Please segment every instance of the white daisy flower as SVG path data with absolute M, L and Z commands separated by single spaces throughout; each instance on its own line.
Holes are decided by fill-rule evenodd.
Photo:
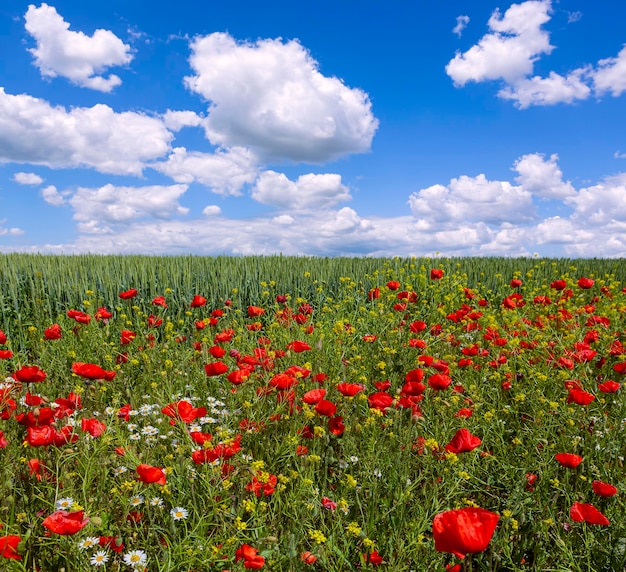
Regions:
M 74 500 L 73 499 L 69 497 L 65 497 L 65 498 L 58 499 L 55 504 L 55 508 L 58 510 L 69 510 L 72 506 L 74 504 Z
M 140 506 L 144 501 L 144 497 L 141 495 L 136 495 L 132 497 L 131 497 L 129 501 L 130 505 L 134 507 Z
M 101 550 L 94 553 L 90 559 L 90 563 L 94 566 L 99 567 L 104 565 L 109 561 L 109 556 L 105 551 Z
M 185 508 L 181 507 L 175 507 L 171 509 L 170 514 L 175 521 L 182 520 L 186 519 L 188 516 L 188 512 Z
M 134 550 L 126 553 L 123 558 L 125 564 L 134 568 L 145 565 L 147 561 L 147 556 L 144 550 Z
M 94 547 L 99 545 L 99 538 L 97 537 L 88 537 L 78 542 L 79 549 L 82 550 L 86 550 Z

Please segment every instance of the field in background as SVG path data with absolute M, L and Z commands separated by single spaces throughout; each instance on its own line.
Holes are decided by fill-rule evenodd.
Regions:
M 271 570 L 595 570 L 607 572 L 626 568 L 626 480 L 624 472 L 626 409 L 622 385 L 626 369 L 626 264 L 618 260 L 486 259 L 333 259 L 274 257 L 55 257 L 15 254 L 0 257 L 0 329 L 7 338 L 0 346 L 0 375 L 7 378 L 0 391 L 0 523 L 0 568 L 10 570 Z M 485 522 L 456 522 L 457 509 L 498 515 L 491 535 Z M 68 528 L 49 526 L 51 514 L 75 520 Z M 433 523 L 448 519 L 443 535 Z

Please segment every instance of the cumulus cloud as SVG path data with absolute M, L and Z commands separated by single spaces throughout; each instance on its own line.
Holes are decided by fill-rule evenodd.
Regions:
M 24 231 L 22 229 L 15 227 L 7 228 L 3 226 L 7 219 L 2 219 L 0 222 L 0 236 L 19 236 L 24 234 Z
M 305 209 L 312 208 L 323 208 L 334 206 L 340 202 L 345 202 L 351 198 L 348 188 L 341 183 L 341 176 L 337 174 L 307 174 L 299 176 L 296 181 L 291 181 L 284 174 L 269 170 L 261 173 L 251 193 L 253 199 L 264 204 L 276 206 L 280 208 Z
M 626 46 L 615 57 L 599 60 L 595 65 L 589 64 L 572 70 L 563 75 L 551 70 L 546 77 L 533 76 L 534 63 L 542 56 L 550 54 L 554 48 L 550 43 L 549 34 L 542 28 L 551 18 L 551 0 L 528 0 L 519 4 L 512 4 L 503 16 L 497 9 L 488 20 L 489 32 L 482 37 L 479 42 L 464 53 L 458 52 L 446 67 L 446 71 L 459 88 L 470 82 L 482 82 L 492 80 L 500 80 L 505 84 L 498 93 L 499 97 L 512 101 L 521 109 L 536 105 L 554 105 L 560 103 L 570 104 L 574 102 L 587 99 L 593 94 L 600 97 L 608 93 L 619 97 L 626 89 Z M 570 18 L 568 22 L 578 20 L 579 14 L 575 19 Z
M 217 205 L 208 205 L 203 209 L 202 214 L 206 216 L 216 216 L 221 214 L 221 208 Z
M 172 135 L 165 127 L 161 120 L 136 112 L 117 113 L 107 105 L 99 104 L 92 107 L 74 107 L 69 111 L 60 106 L 52 106 L 44 100 L 23 94 L 17 95 L 7 94 L 0 86 L 0 163 L 12 162 L 44 165 L 52 168 L 89 167 L 104 173 L 134 175 L 140 175 L 147 161 L 162 157 L 169 151 Z
M 371 103 L 366 93 L 356 88 L 348 88 L 339 78 L 323 76 L 319 71 L 317 63 L 298 41 L 283 42 L 279 39 L 264 39 L 251 43 L 240 43 L 225 33 L 214 33 L 207 36 L 196 38 L 191 44 L 190 64 L 196 74 L 184 79 L 188 88 L 204 97 L 209 103 L 209 113 L 204 124 L 207 136 L 213 144 L 224 146 L 242 146 L 250 148 L 263 159 L 290 159 L 295 161 L 324 162 L 348 154 L 368 151 L 378 124 L 371 111 Z
M 63 195 L 57 189 L 54 185 L 50 185 L 41 190 L 41 195 L 45 202 L 54 206 L 60 206 L 65 204 L 65 199 Z
M 18 172 L 13 175 L 13 180 L 19 184 L 24 185 L 39 185 L 45 180 L 34 173 Z
M 564 77 L 554 72 L 550 72 L 548 77 L 544 78 L 537 76 L 520 80 L 502 89 L 498 94 L 501 98 L 513 100 L 520 109 L 524 109 L 534 105 L 553 105 L 559 103 L 570 103 L 588 98 L 591 93 L 591 89 L 583 80 L 586 70 L 578 69 Z
M 610 58 L 599 60 L 597 67 L 591 75 L 596 93 L 600 95 L 609 92 L 614 96 L 620 96 L 626 89 L 626 47 L 624 47 L 615 58 Z
M 469 16 L 465 15 L 461 15 L 456 17 L 456 24 L 452 31 L 455 34 L 460 37 L 463 31 L 468 24 L 470 20 Z
M 214 192 L 221 195 L 239 195 L 243 186 L 248 183 L 252 183 L 257 176 L 257 159 L 251 151 L 243 147 L 233 147 L 225 149 L 219 149 L 214 153 L 208 153 L 189 151 L 184 147 L 176 147 L 165 161 L 153 163 L 152 168 L 168 176 L 177 182 L 188 183 L 197 182 L 208 187 Z
M 74 219 L 79 222 L 78 227 L 82 232 L 97 233 L 109 233 L 113 231 L 111 225 L 124 225 L 146 217 L 167 220 L 176 215 L 186 215 L 189 210 L 178 203 L 178 199 L 188 189 L 187 185 L 129 187 L 120 187 L 108 184 L 99 188 L 79 188 L 68 201 L 74 210 Z
M 575 195 L 576 191 L 570 182 L 563 181 L 563 174 L 557 163 L 558 159 L 558 155 L 553 153 L 547 161 L 544 155 L 537 153 L 524 155 L 514 163 L 514 170 L 518 172 L 517 182 L 520 183 L 524 190 L 538 197 L 545 198 L 561 199 Z
M 35 59 L 35 63 L 42 76 L 53 78 L 59 76 L 65 77 L 76 85 L 108 93 L 122 82 L 117 75 L 111 74 L 106 77 L 102 74 L 108 67 L 126 65 L 133 59 L 128 46 L 109 30 L 97 29 L 92 36 L 69 30 L 70 25 L 57 12 L 55 8 L 44 3 L 38 8 L 31 4 L 25 15 L 25 28 L 36 41 L 36 47 L 29 50 Z
M 437 184 L 413 193 L 409 198 L 409 205 L 414 216 L 425 222 L 434 230 L 443 225 L 454 225 L 461 221 L 465 221 L 494 223 L 528 221 L 534 218 L 535 210 L 532 200 L 532 195 L 521 186 L 515 186 L 507 181 L 489 181 L 483 173 L 475 177 L 470 177 L 465 175 L 452 179 L 447 186 Z
M 607 178 L 602 182 L 586 188 L 582 188 L 576 195 L 567 199 L 567 203 L 574 207 L 575 211 L 572 218 L 580 224 L 596 226 L 616 225 L 623 226 L 626 232 L 626 172 Z
M 203 117 L 192 111 L 177 111 L 167 110 L 163 117 L 164 125 L 170 130 L 176 132 L 180 131 L 183 127 L 196 127 L 202 125 Z
M 511 83 L 532 73 L 534 61 L 542 54 L 551 52 L 554 47 L 550 45 L 548 33 L 540 27 L 549 21 L 550 1 L 529 0 L 520 4 L 513 4 L 502 16 L 498 9 L 491 16 L 488 22 L 489 32 L 474 46 L 464 53 L 459 53 L 446 65 L 446 71 L 458 87 L 470 81 L 480 82 L 485 80 L 504 79 Z

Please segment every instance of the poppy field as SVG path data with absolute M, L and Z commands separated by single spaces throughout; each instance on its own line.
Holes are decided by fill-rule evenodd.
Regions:
M 10 571 L 310 571 L 320 570 L 467 571 L 621 571 L 626 569 L 626 397 L 626 267 L 617 260 L 485 259 L 366 259 L 41 256 L 11 254 L 0 258 L 0 569 Z

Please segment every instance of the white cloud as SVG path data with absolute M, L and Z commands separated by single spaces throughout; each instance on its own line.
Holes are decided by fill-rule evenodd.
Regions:
M 435 230 L 443 225 L 455 225 L 461 221 L 495 223 L 528 221 L 534 219 L 535 211 L 531 194 L 520 186 L 515 186 L 506 181 L 489 181 L 483 173 L 475 177 L 463 175 L 450 181 L 449 186 L 434 185 L 412 194 L 409 198 L 409 205 L 414 216 L 426 222 L 429 228 Z
M 603 182 L 593 186 L 581 189 L 575 196 L 566 199 L 567 203 L 574 207 L 575 211 L 571 218 L 580 225 L 589 226 L 596 226 L 619 225 L 624 226 L 626 232 L 626 172 L 615 176 L 606 178 Z
M 163 117 L 164 125 L 170 130 L 176 132 L 180 131 L 183 127 L 196 127 L 201 125 L 204 119 L 203 117 L 192 111 L 177 111 L 167 110 Z
M 296 181 L 291 181 L 284 174 L 269 170 L 261 173 L 251 193 L 252 198 L 258 202 L 283 208 L 302 209 L 334 207 L 338 202 L 345 202 L 351 198 L 348 188 L 341 183 L 341 176 L 337 174 L 307 174 L 299 176 Z
M 19 184 L 24 185 L 39 185 L 45 180 L 35 173 L 18 172 L 13 175 L 13 180 Z
M 239 195 L 243 186 L 254 181 L 257 174 L 257 158 L 248 149 L 241 147 L 233 147 L 226 149 L 219 149 L 214 153 L 190 152 L 184 147 L 176 147 L 165 161 L 158 162 L 151 164 L 152 168 L 170 177 L 176 182 L 187 183 L 197 182 L 210 188 L 214 192 L 221 195 Z
M 6 221 L 6 219 L 2 219 L 0 222 L 0 236 L 19 236 L 24 234 L 24 231 L 21 229 L 16 227 L 8 228 L 2 226 Z
M 45 202 L 54 206 L 60 206 L 66 203 L 63 194 L 59 193 L 57 189 L 54 185 L 50 185 L 41 190 L 41 195 Z
M 554 105 L 560 103 L 570 104 L 576 101 L 588 99 L 592 94 L 600 97 L 608 93 L 619 97 L 626 89 L 626 46 L 622 49 L 616 57 L 599 60 L 595 65 L 589 64 L 570 71 L 563 75 L 551 70 L 546 77 L 532 76 L 534 64 L 541 55 L 550 54 L 554 48 L 550 43 L 548 33 L 541 27 L 550 20 L 551 0 L 528 0 L 519 4 L 513 4 L 502 17 L 497 9 L 488 21 L 489 32 L 482 37 L 479 42 L 464 53 L 459 53 L 446 65 L 446 72 L 460 88 L 470 81 L 481 82 L 491 80 L 502 80 L 505 86 L 497 93 L 500 98 L 514 101 L 516 106 L 522 109 L 535 105 Z M 569 13 L 568 24 L 580 18 L 580 12 Z
M 25 15 L 25 28 L 36 41 L 37 47 L 29 50 L 35 59 L 35 64 L 39 69 L 42 76 L 53 78 L 59 76 L 67 78 L 74 84 L 104 92 L 109 92 L 121 83 L 120 77 L 112 74 L 107 77 L 101 75 L 107 68 L 128 64 L 132 59 L 129 46 L 124 43 L 109 30 L 97 29 L 91 37 L 81 32 L 70 31 L 69 25 L 57 12 L 55 8 L 44 3 L 38 8 L 31 4 Z
M 516 180 L 522 186 L 524 190 L 538 197 L 560 199 L 575 195 L 576 191 L 569 181 L 563 182 L 563 174 L 557 163 L 558 159 L 558 155 L 554 154 L 546 161 L 543 154 L 536 153 L 534 154 L 528 154 L 523 156 L 515 162 L 514 169 L 519 174 Z
M 348 87 L 338 78 L 324 76 L 319 72 L 317 63 L 300 43 L 294 40 L 284 43 L 279 39 L 265 39 L 252 43 L 238 43 L 227 33 L 215 33 L 197 38 L 191 43 L 192 54 L 189 62 L 196 75 L 184 78 L 188 88 L 204 97 L 210 103 L 208 116 L 204 124 L 208 138 L 213 144 L 225 146 L 244 146 L 250 148 L 263 159 L 290 159 L 296 161 L 323 162 L 348 154 L 368 151 L 378 124 L 372 113 L 369 98 L 362 90 Z
M 185 185 L 130 187 L 119 187 L 109 184 L 99 188 L 79 188 L 68 201 L 74 209 L 74 218 L 79 224 L 79 231 L 91 233 L 107 233 L 112 232 L 112 225 L 125 225 L 146 217 L 167 220 L 176 215 L 186 215 L 190 209 L 182 207 L 178 202 L 178 198 L 188 189 Z
M 553 105 L 559 103 L 571 103 L 577 100 L 587 99 L 591 93 L 591 89 L 582 79 L 588 70 L 580 68 L 564 77 L 552 71 L 545 79 L 538 76 L 517 81 L 513 85 L 505 86 L 498 94 L 501 98 L 515 101 L 519 109 L 524 109 L 532 105 Z
M 118 113 L 106 105 L 100 104 L 90 107 L 76 107 L 68 111 L 60 106 L 53 107 L 46 101 L 23 94 L 19 95 L 7 94 L 0 86 L 0 163 L 13 162 L 43 165 L 53 168 L 78 167 L 90 167 L 104 173 L 135 175 L 141 175 L 146 162 L 163 156 L 169 151 L 172 134 L 166 129 L 161 120 L 140 113 L 130 112 Z
M 569 219 L 565 219 L 555 215 L 544 220 L 537 225 L 534 231 L 535 240 L 538 245 L 553 244 L 577 245 L 579 243 L 588 243 L 594 241 L 594 233 L 584 230 Z
M 458 87 L 470 81 L 478 82 L 487 80 L 504 79 L 509 83 L 531 74 L 534 62 L 540 54 L 550 53 L 554 47 L 550 45 L 548 33 L 541 29 L 542 25 L 549 21 L 550 1 L 529 0 L 520 4 L 513 4 L 502 16 L 497 9 L 489 19 L 488 26 L 491 31 L 487 34 L 474 46 L 464 53 L 459 53 L 446 65 L 446 71 Z
M 452 31 L 455 34 L 460 37 L 463 31 L 468 24 L 470 20 L 469 16 L 465 15 L 461 15 L 456 17 L 456 24 Z
M 597 69 L 592 74 L 593 82 L 596 93 L 600 95 L 609 92 L 614 96 L 620 96 L 626 89 L 626 46 L 618 53 L 617 57 L 604 59 L 598 61 Z
M 208 205 L 203 209 L 202 214 L 206 216 L 216 216 L 221 214 L 221 208 L 217 205 Z

